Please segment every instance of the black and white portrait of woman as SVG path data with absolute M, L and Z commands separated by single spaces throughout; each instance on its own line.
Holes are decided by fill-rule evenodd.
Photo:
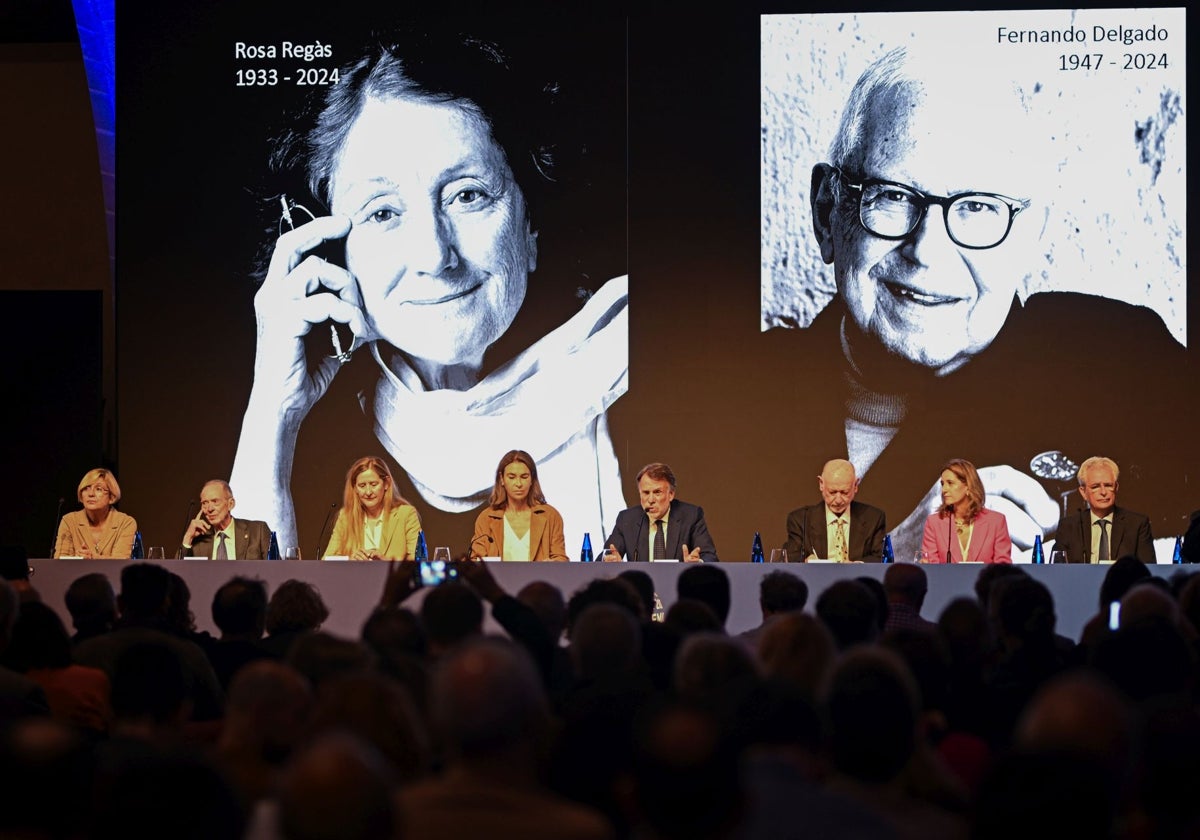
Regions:
M 559 122 L 556 80 L 539 77 L 535 57 L 513 54 L 502 38 L 455 27 L 404 26 L 369 39 L 358 54 L 341 63 L 337 80 L 313 104 L 307 124 L 299 117 L 280 137 L 272 158 L 282 186 L 291 177 L 295 185 L 271 195 L 280 216 L 279 231 L 254 303 L 257 328 L 254 375 L 230 480 L 238 482 L 241 508 L 274 524 L 281 540 L 292 544 L 297 527 L 291 491 L 305 466 L 294 462 L 295 443 L 306 418 L 347 363 L 373 365 L 376 382 L 359 394 L 361 409 L 383 449 L 408 476 L 425 505 L 452 512 L 468 511 L 487 500 L 497 453 L 518 447 L 531 452 L 571 534 L 603 531 L 625 505 L 605 412 L 628 388 L 627 281 L 625 276 L 595 278 L 585 287 L 563 273 L 562 248 L 547 240 L 562 228 L 563 193 L 580 186 L 559 168 L 579 152 L 559 140 L 574 128 Z M 519 316 L 526 309 L 565 313 L 549 330 L 533 332 Z

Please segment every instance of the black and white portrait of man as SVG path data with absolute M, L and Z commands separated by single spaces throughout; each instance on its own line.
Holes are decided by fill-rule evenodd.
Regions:
M 815 459 L 845 455 L 886 508 L 900 550 L 908 551 L 917 526 L 938 502 L 934 480 L 941 463 L 958 456 L 978 464 L 990 506 L 1006 514 L 1016 548 L 1029 550 L 1036 537 L 1052 538 L 1076 465 L 1095 450 L 1137 466 L 1145 508 L 1171 520 L 1187 501 L 1173 490 L 1187 471 L 1168 442 L 1178 427 L 1169 413 L 1170 398 L 1186 380 L 1184 10 L 1139 10 L 766 16 L 762 17 L 762 327 L 797 327 L 796 426 Z

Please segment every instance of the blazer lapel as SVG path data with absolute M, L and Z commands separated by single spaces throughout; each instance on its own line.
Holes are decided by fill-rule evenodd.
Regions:
M 810 509 L 814 513 L 809 519 L 809 523 L 813 536 L 811 540 L 817 559 L 829 559 L 828 532 L 826 509 L 823 504 Z
M 1125 519 L 1123 511 L 1119 507 L 1114 507 L 1112 515 L 1112 524 L 1110 534 L 1110 559 L 1114 560 L 1119 559 L 1122 553 L 1120 547 L 1125 528 Z
M 388 516 L 383 520 L 380 537 L 380 545 L 378 552 L 380 557 L 387 558 L 391 557 L 390 549 L 394 531 L 394 515 L 395 508 L 388 512 Z
M 546 518 L 545 508 L 537 507 L 532 510 L 531 514 L 530 537 L 530 560 L 534 560 L 539 555 L 539 548 L 545 532 L 547 517 Z
M 248 556 L 249 544 L 249 530 L 248 526 L 244 521 L 235 519 L 235 527 L 236 557 L 239 559 L 244 559 Z
M 666 549 L 667 559 L 680 560 L 682 556 L 681 549 L 681 536 L 685 526 L 680 508 L 674 499 L 670 504 L 667 528 Z
M 1091 546 L 1091 533 L 1090 509 L 1086 506 L 1078 515 L 1077 520 L 1081 533 L 1080 543 L 1083 547 L 1083 554 L 1082 563 L 1089 563 L 1092 551 Z

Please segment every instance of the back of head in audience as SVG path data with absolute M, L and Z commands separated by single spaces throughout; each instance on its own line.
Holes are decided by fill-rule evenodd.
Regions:
M 727 573 L 717 565 L 709 564 L 691 564 L 680 573 L 677 579 L 677 598 L 682 599 L 689 599 L 702 601 L 710 606 L 723 627 L 728 619 L 731 603 L 730 585 Z
M 315 689 L 319 689 L 324 682 L 336 676 L 366 671 L 372 667 L 375 660 L 369 649 L 360 642 L 341 638 L 322 631 L 317 631 L 300 636 L 291 644 L 284 661 L 308 679 Z
M 720 633 L 701 633 L 690 634 L 683 642 L 677 655 L 674 672 L 674 686 L 676 693 L 681 699 L 701 702 L 720 699 L 719 695 L 729 692 L 745 695 L 759 679 L 758 664 L 743 642 Z
M 656 592 L 653 580 L 648 573 L 639 569 L 631 569 L 623 571 L 617 575 L 618 579 L 626 581 L 632 585 L 639 595 L 644 611 L 639 617 L 643 621 L 649 621 L 654 612 Z
M 164 640 L 131 643 L 119 653 L 114 663 L 111 684 L 111 703 L 116 723 L 115 728 L 130 733 L 137 731 L 145 733 L 178 731 L 190 716 L 189 681 L 179 654 Z
M 542 581 L 532 581 L 521 588 L 516 595 L 517 600 L 532 610 L 545 628 L 549 637 L 557 641 L 561 638 L 566 626 L 566 603 L 561 590 L 549 583 Z
M 399 835 L 393 793 L 396 779 L 376 748 L 365 739 L 347 732 L 331 732 L 320 737 L 297 754 L 289 765 L 282 778 L 278 797 L 280 834 L 284 840 L 386 840 Z
M 61 620 L 53 609 L 40 602 L 26 602 L 20 606 L 19 614 L 13 627 L 9 646 L 4 655 L 4 662 L 12 669 L 23 673 L 35 669 L 58 669 L 68 667 L 71 663 L 71 649 L 69 636 Z
M 265 630 L 270 635 L 317 630 L 329 618 L 329 612 L 317 588 L 311 583 L 294 579 L 290 579 L 279 585 L 269 600 L 265 620 Z
M 610 682 L 628 678 L 635 674 L 640 661 L 642 638 L 641 626 L 636 617 L 625 608 L 615 604 L 602 602 L 590 605 L 575 621 L 569 652 L 577 679 L 586 682 Z
M 1120 601 L 1124 596 L 1136 583 L 1151 578 L 1151 573 L 1144 563 L 1134 557 L 1123 557 L 1116 560 L 1106 571 L 1099 593 L 1099 608 L 1106 611 L 1109 604 L 1115 601 Z
M 775 679 L 787 682 L 798 687 L 810 702 L 815 701 L 825 678 L 835 659 L 837 651 L 833 637 L 824 623 L 813 616 L 802 613 L 792 613 L 778 618 L 766 627 L 758 642 L 758 654 L 766 675 Z
M 838 648 L 843 651 L 854 645 L 873 641 L 881 634 L 878 613 L 878 601 L 875 595 L 857 580 L 837 580 L 821 593 L 816 602 L 816 613 L 830 631 Z
M 681 638 L 699 632 L 724 633 L 724 626 L 709 604 L 693 599 L 683 598 L 678 600 L 667 609 L 663 623 L 679 634 Z
M 993 585 L 996 581 L 1006 578 L 1028 576 L 1026 571 L 1013 564 L 995 563 L 984 565 L 980 570 L 975 582 L 974 589 L 978 600 L 987 615 Z
M 893 653 L 882 648 L 862 646 L 846 653 L 833 669 L 823 707 L 829 723 L 831 753 L 835 768 L 853 779 L 869 783 L 882 783 L 894 779 L 908 762 L 916 746 L 919 699 L 918 688 L 902 660 Z
M 117 619 L 117 607 L 116 596 L 110 580 L 106 575 L 97 572 L 83 575 L 76 579 L 69 585 L 64 597 L 65 603 L 75 628 L 80 634 L 90 635 L 110 630 Z
M 1052 595 L 1047 587 L 1039 581 L 1026 576 L 1008 581 L 994 593 L 996 601 L 993 605 L 998 621 L 998 626 L 1006 645 L 1010 647 L 1017 642 L 1023 645 L 1051 645 L 1053 641 L 1056 619 Z
M 265 626 L 268 599 L 266 585 L 261 579 L 235 576 L 220 587 L 214 595 L 211 607 L 213 621 L 220 631 L 223 639 L 235 639 L 257 640 L 262 636 Z
M 231 681 L 227 695 L 224 725 L 221 738 L 232 738 L 234 748 L 240 751 L 253 743 L 256 747 L 260 758 L 269 763 L 280 763 L 288 756 L 308 725 L 313 703 L 313 693 L 310 683 L 292 667 L 269 658 L 250 662 L 238 671 Z
M 537 753 L 545 736 L 549 712 L 547 700 L 538 671 L 529 655 L 521 648 L 506 640 L 480 637 L 463 643 L 450 652 L 438 665 L 431 682 L 430 703 L 436 739 L 446 750 L 450 765 L 498 759 L 516 776 L 535 772 Z
M 802 610 L 808 602 L 808 585 L 796 575 L 782 570 L 775 570 L 765 575 L 760 582 L 759 591 L 759 603 L 764 618 L 773 615 Z
M 431 763 L 431 750 L 423 719 L 419 714 L 409 693 L 400 685 L 379 673 L 362 671 L 332 677 L 321 684 L 309 734 L 318 735 L 325 732 L 341 730 L 355 733 L 376 748 L 388 763 L 392 773 L 402 783 L 414 782 L 429 773 Z
M 888 566 L 883 579 L 883 585 L 889 601 L 905 604 L 919 612 L 923 605 L 928 589 L 926 573 L 919 565 L 912 563 L 895 563 Z
M 122 568 L 120 592 L 118 596 L 118 605 L 122 624 L 151 625 L 163 625 L 165 622 L 171 584 L 169 572 L 161 566 L 149 563 L 132 563 Z
M 482 633 L 484 614 L 481 598 L 464 583 L 448 582 L 434 588 L 427 593 L 421 605 L 420 616 L 428 636 L 431 653 L 436 655 L 457 644 Z
M 17 593 L 20 601 L 40 600 L 40 596 L 32 586 L 30 579 L 32 571 L 25 548 L 21 545 L 8 544 L 0 546 L 0 579 L 6 580 Z
M 729 733 L 715 714 L 688 704 L 674 704 L 649 708 L 638 723 L 635 739 L 632 801 L 627 803 L 630 822 L 640 828 L 636 831 L 663 840 L 690 840 L 731 836 L 744 810 L 744 797 L 739 779 L 737 750 Z
M 879 633 L 883 632 L 886 627 L 890 609 L 886 592 L 881 581 L 872 576 L 864 575 L 854 579 L 870 592 L 876 601 L 876 608 L 875 612 Z
M 636 618 L 640 618 L 643 607 L 641 599 L 632 583 L 628 580 L 619 577 L 615 579 L 597 578 L 589 582 L 572 594 L 567 603 L 566 630 L 568 638 L 572 637 L 575 620 L 590 606 L 596 603 L 613 603 L 626 609 Z

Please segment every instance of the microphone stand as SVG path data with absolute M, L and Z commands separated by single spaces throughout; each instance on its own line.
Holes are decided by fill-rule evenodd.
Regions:
M 948 564 L 952 564 L 952 543 L 954 536 L 955 512 L 953 506 L 948 506 L 950 512 L 948 534 L 948 542 L 945 562 Z
M 480 541 L 486 539 L 489 545 L 494 544 L 495 540 L 490 534 L 483 534 L 474 538 L 469 545 L 467 556 L 467 560 L 472 560 L 477 556 L 475 553 L 475 544 Z
M 331 506 L 326 516 L 318 537 L 318 548 L 314 556 L 315 560 L 320 560 L 323 544 L 324 535 L 329 523 L 330 518 L 339 505 L 336 501 Z

